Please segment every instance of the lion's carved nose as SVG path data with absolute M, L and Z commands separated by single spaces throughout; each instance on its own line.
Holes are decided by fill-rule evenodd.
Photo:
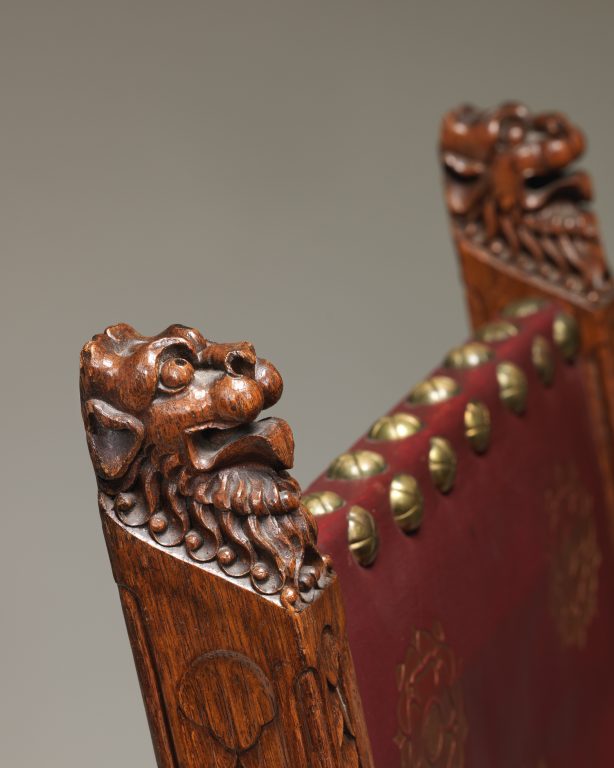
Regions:
M 202 355 L 202 363 L 218 370 L 224 371 L 232 377 L 244 377 L 252 380 L 256 383 L 264 398 L 263 406 L 267 408 L 277 402 L 283 390 L 283 383 L 280 375 L 276 368 L 267 360 L 257 357 L 253 345 L 247 342 L 239 342 L 237 343 L 211 343 L 204 351 Z
M 224 371 L 230 375 L 235 376 L 243 376 L 254 379 L 255 375 L 255 370 L 257 359 L 253 345 L 247 342 L 240 342 L 236 343 L 214 343 L 209 345 L 204 352 L 204 363 L 216 369 Z
M 257 359 L 254 348 L 251 344 L 244 342 L 234 346 L 226 355 L 224 363 L 226 371 L 232 375 L 240 375 L 254 378 Z

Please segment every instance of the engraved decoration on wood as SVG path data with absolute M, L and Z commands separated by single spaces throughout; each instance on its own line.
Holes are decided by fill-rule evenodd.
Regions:
M 562 646 L 581 648 L 585 645 L 590 626 L 597 613 L 599 578 L 599 569 L 602 561 L 594 513 L 594 499 L 582 484 L 574 467 L 555 467 L 553 487 L 546 492 L 545 503 L 551 538 L 550 587 L 550 609 Z
M 330 561 L 316 549 L 317 525 L 301 501 L 299 484 L 286 472 L 293 464 L 294 439 L 289 424 L 278 418 L 257 419 L 263 409 L 272 405 L 281 397 L 283 382 L 274 365 L 256 355 L 253 346 L 245 342 L 225 344 L 208 341 L 197 330 L 174 324 L 156 336 L 144 337 L 127 324 L 118 324 L 95 336 L 82 350 L 80 377 L 82 411 L 89 450 L 97 477 L 101 509 L 113 512 L 125 526 L 146 529 L 154 541 L 165 547 L 182 547 L 194 562 L 215 564 L 228 577 L 249 579 L 252 588 L 263 595 L 279 595 L 284 606 L 299 609 L 311 601 L 330 578 Z
M 596 218 L 589 206 L 592 199 L 591 179 L 585 172 L 569 168 L 582 154 L 586 145 L 582 132 L 560 113 L 532 113 L 521 103 L 511 102 L 494 109 L 482 111 L 470 105 L 463 105 L 447 114 L 443 119 L 440 149 L 445 176 L 445 193 L 456 236 L 484 250 L 489 256 L 526 272 L 533 273 L 595 302 L 612 289 L 612 282 L 600 240 Z
M 442 626 L 436 622 L 432 631 L 416 630 L 403 662 L 397 669 L 398 707 L 398 730 L 395 741 L 401 752 L 401 768 L 462 768 L 465 764 L 464 751 L 468 730 L 465 714 L 462 689 L 458 676 L 458 665 L 455 655 L 447 643 Z
M 330 627 L 326 627 L 322 634 L 319 658 L 320 670 L 323 680 L 323 685 L 332 716 L 331 720 L 334 731 L 333 736 L 336 742 L 341 760 L 340 764 L 347 768 L 358 768 L 360 764 L 356 743 L 356 739 L 346 698 L 343 689 L 341 652 L 338 641 Z
M 258 743 L 265 728 L 273 722 L 277 714 L 277 706 L 273 687 L 263 671 L 252 660 L 236 652 L 220 650 L 202 655 L 193 661 L 180 683 L 178 690 L 178 703 L 181 713 L 194 727 L 206 729 L 213 738 L 212 742 L 215 753 L 215 764 L 223 768 L 236 768 L 244 763 L 240 756 L 246 756 Z

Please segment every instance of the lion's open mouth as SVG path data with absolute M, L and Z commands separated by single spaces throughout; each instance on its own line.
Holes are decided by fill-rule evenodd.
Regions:
M 199 471 L 208 472 L 214 469 L 252 462 L 264 464 L 275 469 L 290 469 L 293 464 L 294 443 L 291 429 L 284 420 L 276 418 L 266 418 L 256 422 L 234 427 L 203 425 L 186 430 L 185 439 L 188 455 L 193 467 Z

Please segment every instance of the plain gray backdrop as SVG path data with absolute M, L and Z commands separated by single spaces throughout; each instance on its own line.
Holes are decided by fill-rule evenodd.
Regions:
M 109 324 L 125 320 L 149 335 L 176 321 L 196 326 L 214 340 L 249 339 L 282 370 L 287 390 L 275 411 L 293 424 L 297 443 L 296 476 L 306 484 L 466 334 L 465 314 L 443 208 L 435 150 L 440 114 L 461 100 L 488 105 L 505 98 L 521 98 L 535 108 L 560 108 L 582 123 L 592 142 L 586 165 L 593 171 L 606 242 L 614 242 L 613 94 L 612 86 L 614 3 L 524 0 L 431 2 L 342 0 L 269 1 L 1 0 L 0 9 L 0 205 L 2 348 L 2 528 L 0 643 L 0 764 L 9 768 L 148 768 L 154 763 L 131 654 L 99 524 L 94 478 L 87 454 L 78 405 L 78 353 L 83 342 Z

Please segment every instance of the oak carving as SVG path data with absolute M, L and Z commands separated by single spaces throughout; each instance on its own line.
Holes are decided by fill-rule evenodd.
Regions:
M 275 417 L 256 420 L 262 410 L 274 404 L 282 393 L 282 380 L 274 365 L 258 357 L 249 343 L 221 344 L 207 340 L 196 330 L 175 324 L 153 337 L 142 336 L 126 323 L 107 328 L 82 348 L 80 381 L 84 424 L 104 510 L 111 506 L 119 519 L 128 527 L 146 527 L 154 541 L 165 547 L 183 546 L 194 562 L 215 563 L 223 573 L 232 578 L 248 577 L 254 590 L 265 595 L 279 594 L 283 603 L 296 609 L 310 602 L 330 577 L 330 563 L 316 548 L 316 523 L 300 502 L 300 487 L 286 471 L 293 465 L 293 435 L 288 423 Z
M 217 764 L 235 768 L 241 755 L 250 751 L 258 744 L 262 732 L 277 716 L 277 704 L 272 685 L 261 669 L 248 657 L 229 651 L 215 651 L 196 658 L 181 681 L 178 691 L 178 700 L 182 714 L 196 727 L 205 729 L 212 735 Z
M 557 112 L 533 113 L 522 103 L 508 102 L 495 109 L 482 111 L 466 104 L 448 113 L 443 119 L 440 150 L 445 176 L 445 196 L 455 229 L 455 236 L 485 249 L 494 258 L 513 264 L 523 271 L 537 274 L 593 301 L 612 288 L 612 280 L 600 242 L 596 219 L 589 207 L 592 197 L 591 181 L 587 173 L 570 167 L 584 152 L 585 142 L 582 132 L 563 115 Z
M 257 768 L 372 766 L 369 742 L 345 634 L 345 620 L 338 583 L 329 558 L 319 554 L 315 519 L 302 503 L 299 485 L 288 473 L 293 464 L 293 434 L 285 420 L 258 416 L 281 397 L 283 381 L 273 365 L 256 355 L 250 343 L 222 344 L 205 339 L 197 330 L 176 324 L 150 338 L 122 323 L 108 328 L 85 345 L 81 355 L 80 388 L 87 441 L 97 480 L 103 529 L 129 632 L 159 768 Z M 309 712 L 308 722 L 298 720 L 302 711 Z

